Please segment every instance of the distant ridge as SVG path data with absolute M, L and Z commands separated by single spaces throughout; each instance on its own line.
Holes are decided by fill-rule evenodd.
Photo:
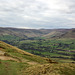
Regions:
M 69 29 L 26 29 L 14 28 L 10 28 L 6 27 L 8 28 L 0 27 L 0 36 L 10 35 L 19 37 L 24 38 L 28 39 L 27 38 L 35 37 L 39 37 L 52 38 L 68 38 L 66 37 L 71 38 L 75 38 L 75 28 Z

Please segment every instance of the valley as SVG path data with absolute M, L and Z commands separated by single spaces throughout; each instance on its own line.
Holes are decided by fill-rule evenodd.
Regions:
M 0 75 L 75 75 L 75 29 L 41 29 L 37 30 L 33 29 L 25 29 L 9 28 L 0 28 L 0 68 L 1 66 L 0 71 Z
M 44 57 L 50 58 L 57 61 L 64 62 L 74 62 L 74 61 L 73 57 L 74 59 L 75 49 L 75 29 L 37 29 L 39 30 L 33 29 L 25 29 L 9 28 L 0 28 L 0 40 L 5 42 L 9 44 L 17 47 L 21 49 L 30 53 Z

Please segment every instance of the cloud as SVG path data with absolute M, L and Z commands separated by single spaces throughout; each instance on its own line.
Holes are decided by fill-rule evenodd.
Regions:
M 75 15 L 74 17 L 75 13 L 75 0 L 0 0 L 0 27 L 4 26 L 7 27 L 19 27 L 23 28 L 24 27 L 29 28 L 27 27 L 32 28 L 75 28 Z

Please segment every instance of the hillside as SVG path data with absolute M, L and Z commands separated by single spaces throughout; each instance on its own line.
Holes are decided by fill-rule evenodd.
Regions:
M 39 30 L 35 29 L 25 29 L 11 28 L 1 28 L 0 26 L 0 40 L 9 40 L 7 39 L 14 40 L 12 39 L 19 40 L 24 40 L 28 39 L 33 40 L 35 37 L 35 40 L 37 36 L 38 39 L 47 38 L 47 39 L 50 38 L 67 38 L 67 37 L 71 38 L 75 38 L 75 29 L 37 29 Z
M 35 63 L 37 62 L 41 64 L 42 63 L 43 64 L 45 62 L 46 63 L 48 61 L 44 60 L 45 58 L 43 58 L 39 56 L 38 56 L 31 54 L 8 44 L 5 43 L 1 41 L 0 41 L 0 55 L 7 56 L 7 57 L 10 57 L 15 59 L 19 61 L 22 62 L 23 60 L 22 59 L 26 60 L 25 59 L 29 61 L 31 60 L 31 61 L 36 61 L 34 62 Z M 24 58 L 26 58 L 24 59 Z M 25 61 L 25 62 L 27 62 Z M 47 58 L 46 58 L 47 59 Z M 29 63 L 29 62 L 28 63 Z
M 49 33 L 45 35 L 43 35 L 43 37 L 50 38 L 75 38 L 75 29 L 56 29 L 54 30 Z
M 38 30 L 34 29 L 25 29 L 13 28 L 0 28 L 0 36 L 5 35 L 3 36 L 8 35 L 16 36 L 21 38 L 22 36 L 22 38 L 33 37 L 38 37 L 42 35 L 43 33 L 44 35 L 44 33 Z
M 74 72 L 75 68 L 75 64 L 73 63 L 60 63 L 54 62 L 47 58 L 45 58 L 31 54 L 27 52 L 23 51 L 22 50 L 12 46 L 1 41 L 0 42 L 0 75 L 64 75 L 62 74 L 67 75 L 75 75 L 75 70 Z
M 63 38 L 67 37 L 65 38 L 75 38 L 75 29 L 72 29 L 68 31 L 63 37 Z

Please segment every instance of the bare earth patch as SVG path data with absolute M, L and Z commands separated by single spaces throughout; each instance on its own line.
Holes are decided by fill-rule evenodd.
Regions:
M 3 60 L 13 60 L 19 62 L 19 60 L 11 57 L 5 56 L 0 56 L 0 59 Z
M 1 51 L 0 50 L 0 55 L 4 55 L 5 52 Z

